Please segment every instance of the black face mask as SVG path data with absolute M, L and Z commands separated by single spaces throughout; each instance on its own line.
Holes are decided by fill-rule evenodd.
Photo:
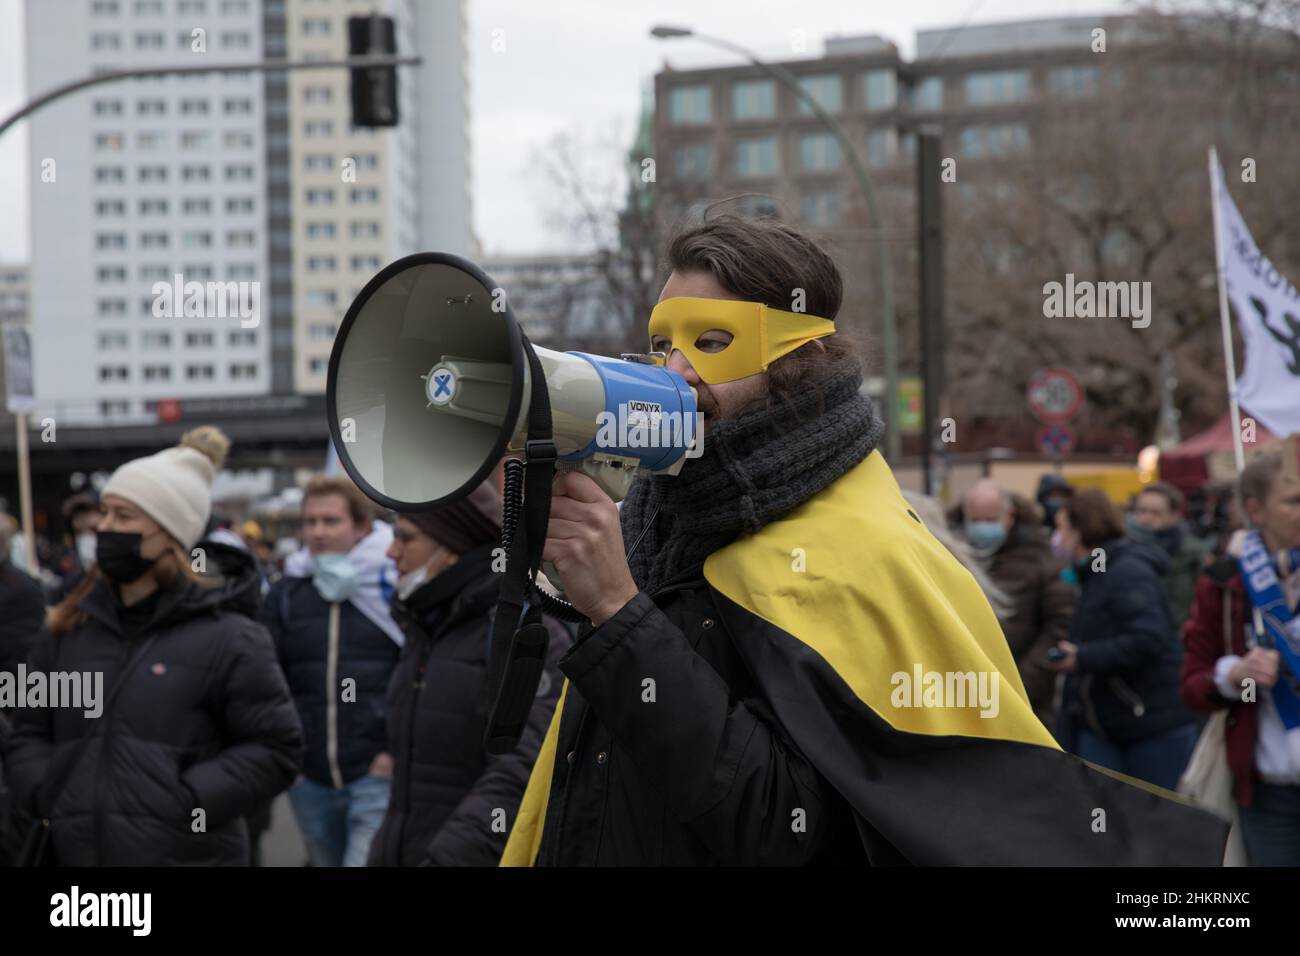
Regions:
M 99 531 L 97 535 L 96 560 L 100 568 L 107 577 L 119 583 L 128 583 L 136 581 L 149 571 L 157 559 L 144 559 L 140 553 L 143 537 L 141 533 L 109 532 Z

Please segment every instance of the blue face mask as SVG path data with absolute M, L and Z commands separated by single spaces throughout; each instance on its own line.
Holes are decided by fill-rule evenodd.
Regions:
M 330 604 L 348 600 L 357 590 L 357 572 L 347 554 L 322 554 L 313 556 L 313 583 L 320 596 Z
M 967 520 L 964 525 L 967 540 L 976 551 L 984 555 L 992 554 L 1005 542 L 1007 535 L 1007 530 L 1001 521 L 981 521 Z

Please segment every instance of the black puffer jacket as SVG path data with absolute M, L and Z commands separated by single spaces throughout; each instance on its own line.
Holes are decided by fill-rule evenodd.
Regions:
M 307 778 L 326 786 L 349 783 L 366 775 L 375 756 L 388 750 L 385 716 L 385 697 L 389 681 L 400 654 L 397 644 L 349 601 L 339 603 L 339 624 L 333 688 L 326 688 L 330 675 L 330 605 L 318 593 L 309 577 L 284 577 L 269 591 L 259 617 L 274 638 L 280 663 L 301 718 L 306 747 L 303 771 Z M 344 699 L 343 680 L 354 680 L 355 698 Z M 336 748 L 336 759 L 331 762 L 330 747 Z
M 45 604 L 41 587 L 34 578 L 5 560 L 0 565 L 0 672 L 14 673 L 18 664 L 26 660 L 44 622 Z
M 216 588 L 188 583 L 150 599 L 151 615 L 124 631 L 119 606 L 110 586 L 102 577 L 79 605 L 89 616 L 83 625 L 61 637 L 43 632 L 29 662 L 32 671 L 103 672 L 102 704 L 141 642 L 150 642 L 129 672 L 112 707 L 98 719 L 85 719 L 82 709 L 19 709 L 15 730 L 6 747 L 6 765 L 17 800 L 23 807 L 52 817 L 52 839 L 57 862 L 63 865 L 247 865 L 250 841 L 244 817 L 291 784 L 302 760 L 302 732 L 266 631 L 252 619 L 260 594 L 255 566 L 244 552 L 208 541 L 201 545 L 224 577 Z M 52 807 L 47 787 L 87 733 L 93 734 Z
M 514 751 L 504 755 L 487 755 L 483 746 L 491 692 L 488 670 L 489 638 L 502 576 L 491 572 L 492 544 L 465 553 L 458 562 L 414 592 L 406 602 L 395 601 L 393 614 L 402 624 L 408 640 L 388 691 L 388 728 L 396 768 L 387 814 L 371 846 L 369 866 L 456 865 L 496 865 L 505 846 L 507 824 L 513 821 L 534 761 L 552 715 L 562 682 L 557 663 L 571 645 L 571 633 L 561 622 L 544 617 L 549 632 L 548 661 L 528 725 Z
M 1179 688 L 1182 646 L 1170 620 L 1162 579 L 1169 561 L 1163 551 L 1122 537 L 1104 542 L 1105 571 L 1092 571 L 1095 558 L 1076 563 L 1081 588 L 1067 638 L 1079 647 L 1077 671 L 1067 676 L 1057 737 L 1066 749 L 1075 749 L 1078 729 L 1084 726 L 1102 737 L 1124 744 L 1169 731 L 1195 720 L 1181 705 Z

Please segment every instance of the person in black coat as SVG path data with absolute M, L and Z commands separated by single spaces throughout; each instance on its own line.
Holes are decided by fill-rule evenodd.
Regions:
M 36 819 L 49 820 L 49 844 L 59 865 L 247 865 L 250 853 L 246 815 L 289 785 L 303 760 L 301 728 L 266 630 L 252 619 L 258 600 L 258 579 L 253 564 L 243 552 L 199 539 L 208 517 L 210 485 L 229 443 L 217 429 L 203 428 L 186 434 L 178 447 L 121 466 L 103 489 L 105 514 L 98 528 L 97 562 L 71 595 L 54 608 L 27 666 L 34 672 L 103 676 L 80 701 L 58 700 L 19 709 L 14 733 L 5 744 L 5 760 L 17 804 Z
M 397 517 L 391 554 L 402 573 L 392 610 L 408 638 L 388 690 L 388 729 L 394 764 L 392 795 L 384 821 L 372 844 L 368 863 L 372 866 L 457 865 L 495 866 L 500 857 L 539 748 L 556 705 L 562 681 L 557 664 L 571 643 L 571 633 L 557 619 L 543 618 L 550 635 L 548 659 L 527 726 L 513 751 L 500 755 L 487 755 L 483 743 L 492 696 L 489 675 L 489 649 L 494 607 L 501 585 L 500 527 L 501 498 L 490 478 L 467 498 L 445 509 Z
M 1091 489 L 1078 492 L 1065 507 L 1064 538 L 1074 550 L 1080 593 L 1067 639 L 1057 644 L 1065 656 L 1053 666 L 1067 673 L 1057 733 L 1062 746 L 1100 765 L 1174 790 L 1196 742 L 1196 720 L 1181 705 L 1179 688 L 1182 648 L 1170 616 L 1162 582 L 1169 561 L 1161 550 L 1124 538 L 1122 516 L 1102 491 Z

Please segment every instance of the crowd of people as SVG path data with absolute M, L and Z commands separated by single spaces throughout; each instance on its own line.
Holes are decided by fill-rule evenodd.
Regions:
M 488 754 L 483 745 L 494 693 L 491 634 L 500 582 L 501 470 L 459 502 L 430 512 L 384 516 L 348 479 L 319 475 L 304 487 L 297 547 L 269 547 L 257 528 L 214 518 L 210 490 L 230 443 L 212 426 L 188 431 L 177 446 L 120 466 L 100 491 L 67 502 L 65 548 L 49 556 L 49 593 L 6 557 L 13 523 L 0 524 L 0 672 L 102 675 L 95 716 L 68 706 L 13 706 L 0 716 L 0 857 L 26 865 L 255 865 L 273 800 L 286 791 L 313 867 L 526 864 L 1217 862 L 1223 847 L 1212 817 L 1082 765 L 1072 757 L 1166 788 L 1176 787 L 1203 727 L 1224 732 L 1241 828 L 1251 863 L 1300 865 L 1300 692 L 1287 662 L 1300 596 L 1300 481 L 1276 449 L 1257 454 L 1240 477 L 1241 528 L 1209 539 L 1175 487 L 1149 483 L 1123 513 L 1105 494 L 1046 474 L 1033 501 L 984 478 L 947 515 L 934 500 L 902 492 L 876 447 L 884 426 L 860 390 L 862 367 L 830 325 L 840 305 L 841 279 L 830 257 L 788 225 L 720 216 L 675 237 L 663 300 L 711 301 L 707 333 L 670 311 L 650 320 L 670 366 L 698 391 L 709 452 L 673 476 L 637 481 L 621 508 L 579 472 L 555 480 L 544 552 L 585 626 L 543 617 L 549 647 L 529 716 L 512 751 Z M 887 685 L 931 662 L 1002 677 L 1009 688 L 986 712 L 914 709 Z M 758 335 L 755 302 L 779 310 L 790 287 L 810 290 L 801 334 Z M 1087 824 L 1099 804 L 1129 821 L 1095 837 Z

